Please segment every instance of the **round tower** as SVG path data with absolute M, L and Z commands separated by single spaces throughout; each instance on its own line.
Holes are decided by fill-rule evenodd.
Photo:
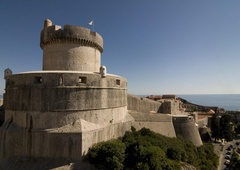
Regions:
M 81 160 L 82 156 L 86 154 L 89 147 L 95 143 L 119 137 L 131 129 L 133 118 L 127 113 L 127 79 L 116 75 L 107 74 L 105 66 L 100 67 L 100 59 L 103 48 L 103 39 L 98 33 L 89 31 L 89 29 L 77 26 L 65 25 L 63 29 L 59 26 L 55 25 L 49 20 L 45 20 L 43 29 L 41 35 L 40 45 L 43 50 L 43 70 L 16 74 L 12 74 L 11 70 L 5 70 L 6 85 L 4 98 L 5 112 L 5 120 L 4 125 L 0 129 L 0 133 L 5 135 L 4 139 L 0 141 L 0 158 L 16 156 L 24 156 L 48 158 L 56 158 L 61 157 L 76 160 Z
M 58 70 L 81 71 L 98 72 L 101 64 L 101 54 L 103 51 L 103 39 L 98 33 L 90 31 L 89 29 L 77 26 L 65 25 L 63 29 L 57 25 L 52 25 L 52 23 L 48 18 L 44 23 L 44 27 L 41 33 L 40 45 L 43 51 L 43 70 Z

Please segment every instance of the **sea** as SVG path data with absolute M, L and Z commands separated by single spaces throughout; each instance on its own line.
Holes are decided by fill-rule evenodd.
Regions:
M 196 94 L 197 95 L 193 94 L 189 95 L 176 95 L 192 103 L 200 105 L 209 106 L 215 106 L 220 108 L 224 108 L 224 110 L 233 111 L 240 111 L 240 94 Z

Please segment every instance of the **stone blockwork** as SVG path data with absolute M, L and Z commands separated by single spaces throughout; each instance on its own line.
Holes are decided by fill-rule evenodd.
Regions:
M 184 137 L 185 139 L 190 141 L 196 146 L 200 146 L 202 145 L 202 141 L 199 133 L 198 128 L 194 119 L 193 116 L 179 115 L 175 115 L 173 116 L 173 120 L 174 128 L 177 136 L 178 135 Z
M 43 71 L 28 72 L 16 74 L 12 74 L 11 70 L 4 71 L 10 74 L 5 74 L 6 84 L 4 99 L 5 115 L 5 121 L 3 125 L 0 129 L 1 140 L 0 147 L 0 157 L 5 158 L 19 156 L 51 158 L 64 158 L 72 160 L 81 160 L 86 153 L 89 147 L 96 143 L 116 138 L 122 136 L 125 132 L 130 130 L 134 119 L 127 113 L 127 82 L 125 78 L 119 76 L 106 73 L 106 67 L 101 65 L 100 61 L 101 53 L 103 50 L 103 41 L 100 35 L 85 28 L 67 25 L 62 30 L 60 26 L 52 25 L 51 20 L 46 20 L 41 35 L 41 41 L 40 45 L 43 50 Z
M 81 161 L 91 146 L 96 143 L 113 139 L 123 136 L 126 131 L 130 131 L 133 125 L 137 130 L 145 127 L 150 129 L 165 136 L 174 137 L 179 134 L 191 141 L 198 146 L 201 144 L 195 124 L 187 118 L 176 118 L 171 115 L 181 114 L 177 109 L 178 103 L 169 103 L 164 106 L 164 102 L 158 102 L 132 95 L 127 95 L 127 79 L 116 75 L 107 74 L 105 66 L 101 66 L 101 54 L 103 50 L 103 41 L 101 36 L 97 33 L 93 32 L 86 28 L 68 25 L 65 25 L 63 29 L 59 26 L 53 25 L 50 20 L 46 20 L 41 35 L 40 45 L 43 50 L 43 71 L 38 71 L 13 74 L 9 68 L 5 70 L 6 87 L 4 97 L 5 119 L 3 124 L 0 128 L 0 159 L 19 157 L 50 158 L 52 159 L 61 158 L 73 161 Z
M 127 96 L 128 106 L 128 110 L 136 110 L 134 111 L 149 113 L 150 111 L 152 112 L 156 112 L 154 113 L 160 112 L 161 103 L 147 99 L 147 98 L 137 96 L 129 94 Z
M 42 30 L 41 35 L 40 45 L 43 50 L 43 70 L 60 70 L 81 71 L 85 71 L 98 72 L 101 64 L 101 54 L 103 50 L 103 39 L 98 33 L 90 31 L 89 29 L 77 26 L 65 25 L 63 29 L 57 25 L 52 25 L 51 21 L 46 20 L 44 25 L 44 29 Z
M 148 128 L 156 132 L 166 136 L 171 137 L 181 136 L 188 140 L 192 142 L 197 146 L 202 145 L 202 141 L 196 123 L 197 120 L 192 116 L 177 109 L 177 105 L 179 108 L 179 100 L 176 99 L 172 100 L 165 100 L 155 101 L 145 98 L 128 94 L 128 109 L 129 113 L 135 120 L 133 126 L 138 130 L 144 127 Z M 173 106 L 170 104 L 173 103 Z M 162 113 L 162 109 L 164 112 Z M 166 106 L 165 104 L 166 101 Z

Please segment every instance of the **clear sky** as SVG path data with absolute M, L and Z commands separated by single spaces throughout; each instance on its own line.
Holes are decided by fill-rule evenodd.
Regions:
M 90 28 L 87 23 L 94 19 L 94 30 L 100 34 L 104 40 L 104 51 L 102 55 L 102 65 L 106 65 L 108 73 L 119 75 L 128 79 L 128 93 L 140 95 L 163 94 L 240 94 L 240 0 L 234 0 L 229 1 L 225 0 L 32 0 L 0 0 L 0 72 L 0 96 L 4 91 L 5 83 L 3 73 L 6 68 L 11 68 L 14 74 L 21 72 L 42 70 L 42 51 L 39 45 L 40 39 L 40 32 L 43 28 L 44 20 L 48 18 L 56 25 L 64 26 L 66 24 L 86 27 Z

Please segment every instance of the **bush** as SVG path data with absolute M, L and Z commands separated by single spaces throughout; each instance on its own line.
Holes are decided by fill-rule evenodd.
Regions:
M 148 129 L 144 128 L 139 131 L 126 132 L 124 136 L 116 140 L 105 142 L 100 143 L 95 145 L 89 149 L 88 155 L 90 163 L 97 167 L 104 169 L 114 169 L 118 170 L 122 169 L 127 168 L 146 170 L 162 170 L 160 169 L 169 170 L 177 170 L 181 168 L 180 164 L 185 163 L 190 164 L 194 166 L 198 169 L 216 169 L 218 162 L 218 158 L 214 152 L 213 145 L 211 144 L 205 144 L 198 148 L 194 146 L 192 142 L 186 141 L 182 137 L 173 138 L 165 137 L 159 134 L 153 132 Z
M 168 149 L 166 153 L 167 157 L 173 160 L 180 161 L 185 161 L 186 157 L 186 152 L 182 149 L 178 147 L 172 147 L 168 148 Z
M 96 167 L 105 167 L 109 169 L 111 169 L 120 170 L 124 168 L 125 152 L 125 144 L 123 143 L 119 140 L 113 140 L 111 141 L 103 142 L 95 145 L 89 149 L 88 154 L 89 162 L 95 166 Z

